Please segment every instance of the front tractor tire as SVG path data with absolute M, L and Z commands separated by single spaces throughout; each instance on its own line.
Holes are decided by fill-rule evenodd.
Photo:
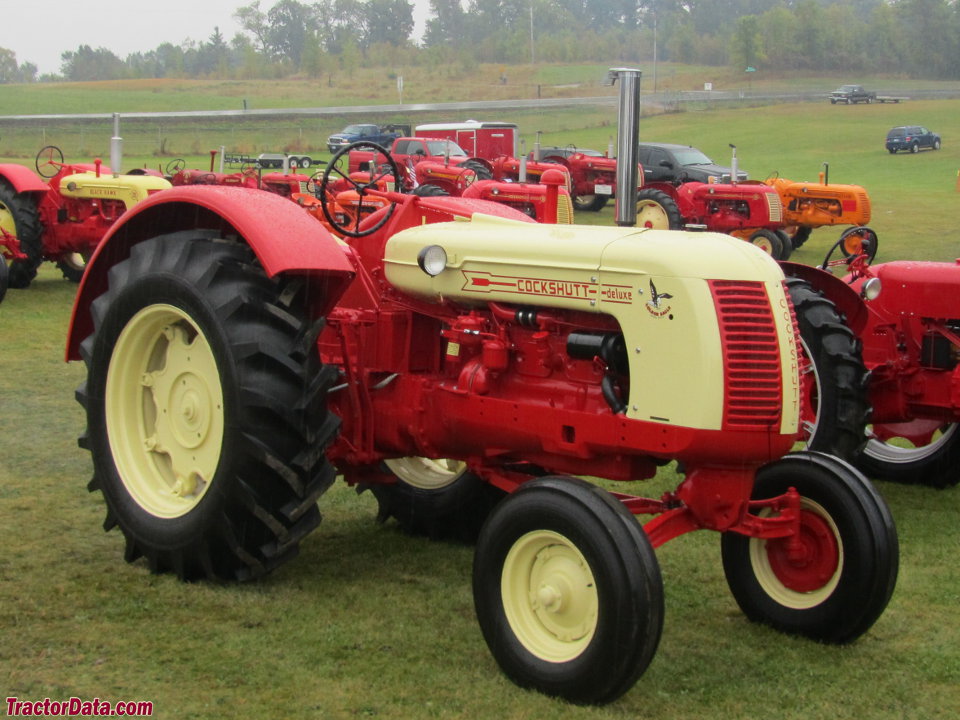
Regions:
M 603 209 L 609 200 L 609 196 L 601 194 L 593 194 L 589 195 L 576 195 L 571 198 L 574 210 L 580 212 L 598 212 Z
M 181 579 L 245 580 L 261 576 L 296 554 L 301 539 L 321 521 L 316 501 L 335 478 L 322 450 L 333 437 L 339 424 L 326 410 L 325 392 L 334 370 L 320 366 L 300 284 L 267 278 L 247 246 L 190 232 L 157 237 L 134 246 L 130 258 L 110 269 L 108 289 L 91 306 L 95 330 L 80 346 L 89 374 L 77 395 L 87 414 L 87 432 L 80 443 L 91 451 L 95 474 L 88 488 L 102 491 L 107 507 L 105 530 L 117 525 L 125 536 L 127 561 L 145 557 L 152 572 L 174 571 Z
M 651 188 L 639 190 L 637 194 L 636 207 L 636 227 L 663 230 L 676 230 L 681 228 L 682 218 L 677 203 L 667 193 Z
M 579 704 L 609 703 L 630 689 L 652 660 L 661 635 L 664 609 L 662 579 L 650 541 L 634 517 L 606 491 L 574 478 L 545 477 L 525 483 L 495 509 L 482 531 L 476 548 L 473 575 L 473 591 L 478 620 L 487 645 L 504 673 L 517 684 Z
M 838 645 L 853 641 L 869 629 L 886 607 L 896 584 L 899 556 L 897 535 L 889 509 L 869 481 L 848 464 L 829 455 L 808 452 L 789 455 L 758 470 L 752 499 L 776 498 L 794 487 L 800 495 L 800 524 L 797 536 L 764 540 L 726 532 L 721 539 L 723 565 L 728 584 L 737 603 L 751 621 L 767 624 L 778 630 Z

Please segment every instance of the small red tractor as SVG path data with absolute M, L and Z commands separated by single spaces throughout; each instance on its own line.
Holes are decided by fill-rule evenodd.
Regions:
M 530 159 L 538 162 L 559 164 L 567 169 L 571 179 L 571 197 L 575 211 L 599 212 L 616 194 L 616 160 L 592 149 L 579 148 L 571 144 L 564 147 L 540 147 L 539 138 L 530 154 Z
M 54 261 L 67 279 L 78 282 L 83 273 L 86 262 L 104 234 L 124 212 L 150 195 L 171 186 L 165 179 L 146 175 L 116 175 L 98 160 L 93 163 L 65 163 L 62 151 L 54 146 L 46 146 L 37 154 L 35 162 L 37 174 L 22 166 L 14 164 L 0 164 L 0 250 L 9 266 L 9 286 L 15 288 L 25 288 L 31 283 L 42 260 Z
M 341 241 L 290 202 L 270 193 L 225 186 L 179 186 L 139 204 L 115 225 L 93 256 L 79 291 L 67 344 L 67 358 L 85 360 L 88 376 L 77 394 L 88 422 L 80 444 L 92 453 L 94 476 L 89 487 L 104 494 L 109 527 L 123 532 L 128 562 L 143 557 L 151 570 L 192 578 L 257 579 L 291 558 L 320 519 L 317 501 L 337 476 L 376 495 L 382 514 L 413 534 L 477 536 L 472 587 L 480 629 L 500 667 L 515 683 L 579 703 L 608 703 L 630 689 L 654 657 L 663 624 L 663 587 L 654 547 L 699 528 L 720 532 L 723 566 L 730 589 L 749 619 L 824 642 L 848 643 L 867 631 L 882 613 L 897 581 L 898 543 L 892 518 L 883 500 L 857 470 L 825 453 L 790 451 L 803 434 L 799 353 L 795 320 L 782 272 L 772 259 L 730 236 L 637 228 L 540 224 L 506 206 L 468 197 L 429 197 L 379 191 L 373 185 L 361 189 L 389 200 Z M 651 477 L 670 460 L 679 460 L 684 476 L 675 491 L 651 499 L 601 489 L 578 476 L 633 481 Z M 561 187 L 547 185 L 555 204 Z M 655 516 L 642 527 L 634 515 Z
M 800 322 L 801 336 L 817 325 L 834 337 L 829 341 L 817 341 L 805 348 L 814 365 L 810 368 L 827 404 L 825 417 L 847 416 L 855 425 L 857 416 L 866 427 L 865 443 L 831 448 L 857 465 L 864 473 L 875 478 L 944 488 L 960 482 L 960 292 L 960 263 L 900 261 L 869 265 L 877 249 L 875 240 L 864 242 L 858 251 L 842 236 L 827 254 L 820 268 L 783 262 L 784 269 L 791 281 L 807 288 L 805 299 L 794 298 L 799 319 L 804 302 L 815 310 Z M 826 427 L 814 426 L 811 442 L 818 442 L 817 437 L 836 434 L 836 421 L 828 418 Z M 845 336 L 853 336 L 863 355 L 837 349 Z M 838 265 L 845 265 L 849 271 L 843 280 L 826 271 Z M 836 249 L 842 250 L 845 259 L 831 260 Z
M 871 240 L 874 244 L 877 238 L 873 230 L 867 227 L 871 217 L 871 202 L 866 189 L 857 185 L 829 183 L 829 167 L 825 163 L 818 182 L 794 182 L 774 174 L 763 182 L 775 189 L 780 196 L 783 210 L 783 231 L 789 236 L 793 250 L 801 247 L 815 228 L 826 226 L 845 225 L 853 226 L 844 231 L 844 236 Z
M 702 230 L 730 234 L 755 244 L 777 260 L 787 260 L 792 250 L 789 238 L 781 229 L 783 225 L 783 209 L 779 194 L 774 188 L 759 183 L 707 183 L 691 181 L 678 184 L 659 182 L 645 183 L 637 195 L 637 207 L 638 223 L 649 228 Z

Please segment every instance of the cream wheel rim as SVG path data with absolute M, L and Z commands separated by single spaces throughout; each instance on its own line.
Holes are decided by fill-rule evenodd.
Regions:
M 139 506 L 152 515 L 163 518 L 177 518 L 190 512 L 208 492 L 220 460 L 224 430 L 223 394 L 216 359 L 205 335 L 184 311 L 171 305 L 159 304 L 143 308 L 130 319 L 117 339 L 108 369 L 105 394 L 105 409 L 109 442 L 113 458 L 123 484 Z

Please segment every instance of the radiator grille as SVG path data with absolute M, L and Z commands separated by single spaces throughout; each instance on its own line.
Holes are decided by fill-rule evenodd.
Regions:
M 759 282 L 727 281 L 711 281 L 710 285 L 718 316 L 724 362 L 724 385 L 725 395 L 723 429 L 756 429 L 767 428 L 780 423 L 782 399 L 781 360 L 776 327 L 769 300 L 763 284 Z
M 775 192 L 767 192 L 765 196 L 768 206 L 770 221 L 776 223 L 782 222 L 783 217 L 783 210 L 781 200 L 779 194 Z

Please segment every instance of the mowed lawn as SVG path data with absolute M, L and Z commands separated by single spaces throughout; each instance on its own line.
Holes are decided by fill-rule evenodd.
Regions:
M 82 363 L 63 363 L 63 349 L 75 288 L 47 263 L 30 289 L 9 291 L 0 308 L 0 563 L 0 691 L 23 700 L 67 699 L 152 700 L 157 718 L 655 718 L 952 719 L 960 715 L 960 491 L 878 484 L 897 522 L 901 548 L 900 580 L 890 605 L 871 631 L 852 645 L 837 648 L 785 636 L 746 621 L 728 591 L 720 564 L 718 536 L 703 531 L 677 539 L 657 551 L 664 575 L 667 613 L 660 649 L 648 671 L 624 698 L 605 708 L 579 708 L 516 688 L 502 676 L 485 646 L 474 617 L 470 584 L 472 548 L 403 536 L 393 524 L 376 525 L 374 500 L 339 483 L 319 501 L 325 520 L 303 543 L 300 556 L 261 582 L 247 585 L 183 584 L 168 576 L 151 576 L 143 562 L 126 564 L 120 532 L 104 533 L 102 498 L 85 490 L 92 471 L 88 453 L 76 447 L 85 419 L 72 394 L 85 375 Z M 870 192 L 880 247 L 878 261 L 907 258 L 952 262 L 960 255 L 958 171 L 960 167 L 960 101 L 912 101 L 899 106 L 800 104 L 683 113 L 642 118 L 641 138 L 695 144 L 725 165 L 733 142 L 741 165 L 759 180 L 774 171 L 796 180 L 812 180 L 828 162 L 831 182 L 858 183 Z M 571 116 L 525 119 L 527 136 L 551 123 L 544 142 L 606 148 L 612 126 L 583 127 Z M 891 156 L 881 146 L 887 128 L 904 123 L 923 123 L 944 135 L 942 151 Z M 793 258 L 814 265 L 841 231 L 820 229 Z M 658 496 L 677 482 L 669 468 L 653 482 L 629 484 L 625 491 Z M 584 221 L 611 224 L 612 207 Z

